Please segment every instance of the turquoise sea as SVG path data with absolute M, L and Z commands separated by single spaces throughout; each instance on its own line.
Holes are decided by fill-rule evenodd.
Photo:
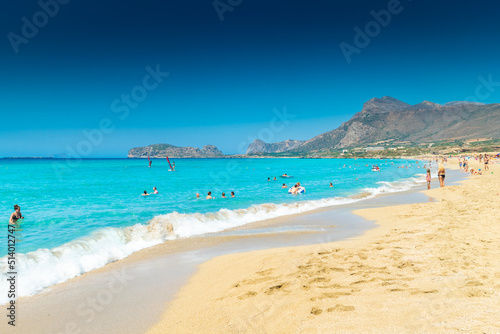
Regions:
M 36 159 L 0 159 L 0 213 L 6 229 L 14 204 L 20 205 L 25 219 L 17 224 L 17 240 L 16 249 L 20 279 L 19 288 L 20 295 L 31 295 L 45 288 L 127 256 L 141 249 L 176 238 L 185 238 L 224 230 L 256 221 L 313 210 L 318 208 L 358 201 L 385 193 L 402 191 L 425 181 L 423 163 L 411 160 L 337 159 L 174 159 L 177 171 L 170 171 L 166 159 L 152 159 L 152 167 L 148 168 L 148 159 L 86 159 L 82 160 Z M 298 182 L 307 189 L 304 194 L 288 195 L 288 187 Z M 0 273 L 5 276 L 7 247 L 0 249 Z M 144 190 L 151 194 L 156 186 L 160 194 L 141 197 Z M 209 190 L 215 198 L 211 200 L 204 199 Z M 287 179 L 279 178 L 284 172 L 294 177 Z M 380 166 L 380 172 L 372 172 L 374 164 Z M 230 197 L 231 190 L 235 192 L 235 198 Z M 228 198 L 220 198 L 223 191 Z

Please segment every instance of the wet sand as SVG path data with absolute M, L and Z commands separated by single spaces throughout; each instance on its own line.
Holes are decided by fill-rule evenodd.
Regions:
M 358 210 L 354 212 L 369 220 L 376 220 L 378 227 L 352 239 L 308 246 L 273 249 L 221 256 L 202 264 L 197 272 L 181 290 L 176 299 L 169 304 L 160 322 L 151 328 L 149 333 L 395 333 L 453 333 L 457 332 L 500 333 L 500 166 L 490 164 L 492 173 L 474 176 L 459 185 L 433 189 L 424 193 L 438 201 Z M 448 169 L 458 167 L 458 163 L 453 159 L 447 164 Z M 472 160 L 470 166 L 477 169 L 478 163 Z M 439 184 L 434 178 L 433 187 Z

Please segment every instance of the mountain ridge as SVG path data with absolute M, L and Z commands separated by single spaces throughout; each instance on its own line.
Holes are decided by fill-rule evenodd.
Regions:
M 148 156 L 152 158 L 163 158 L 167 156 L 174 158 L 215 158 L 224 157 L 224 154 L 213 145 L 206 145 L 201 149 L 188 146 L 186 147 L 179 147 L 168 144 L 153 144 L 145 147 L 139 147 L 133 148 L 128 151 L 128 158 L 147 158 Z
M 259 139 L 255 139 L 249 146 L 245 154 L 266 153 L 279 153 L 291 150 L 296 148 L 300 146 L 305 141 L 293 140 L 289 139 L 281 142 L 273 143 L 266 143 Z
M 363 104 L 362 110 L 358 112 L 349 120 L 341 124 L 338 128 L 318 135 L 287 151 L 297 153 L 307 153 L 348 148 L 359 146 L 373 146 L 380 142 L 391 142 L 406 141 L 414 144 L 451 139 L 464 139 L 490 137 L 495 138 L 500 138 L 500 104 L 486 104 L 464 101 L 453 101 L 443 105 L 428 101 L 412 105 L 388 96 L 380 98 L 373 98 Z

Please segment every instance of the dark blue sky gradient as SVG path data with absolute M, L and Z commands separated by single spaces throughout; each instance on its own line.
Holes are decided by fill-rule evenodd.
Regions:
M 244 0 L 220 21 L 211 1 L 116 1 L 72 0 L 59 8 L 59 12 L 26 44 L 21 44 L 16 55 L 7 36 L 10 31 L 21 35 L 23 15 L 30 20 L 40 8 L 36 1 L 3 1 L 0 19 L 3 37 L 0 43 L 1 70 L 0 93 L 0 156 L 46 156 L 68 152 L 67 146 L 74 148 L 85 138 L 81 131 L 96 129 L 103 118 L 109 118 L 115 128 L 84 157 L 125 157 L 128 148 L 163 142 L 180 146 L 214 144 L 225 153 L 236 153 L 239 147 L 263 133 L 274 116 L 273 109 L 284 109 L 294 116 L 283 130 L 274 132 L 270 140 L 306 139 L 335 128 L 362 108 L 362 104 L 370 98 L 388 95 L 413 104 L 426 100 L 441 103 L 474 97 L 479 75 L 500 82 L 498 4 L 494 1 L 456 1 L 402 0 L 402 12 L 392 16 L 391 21 L 360 53 L 352 55 L 352 62 L 348 64 L 339 46 L 342 41 L 354 45 L 354 26 L 362 28 L 373 19 L 370 12 L 386 9 L 389 1 L 279 1 Z M 111 109 L 112 102 L 141 84 L 148 66 L 157 66 L 171 74 L 123 119 Z M 500 87 L 496 87 L 480 102 L 491 103 L 500 101 Z

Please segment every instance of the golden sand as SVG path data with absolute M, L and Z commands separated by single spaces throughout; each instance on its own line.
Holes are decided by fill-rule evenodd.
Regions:
M 418 333 L 430 332 L 451 333 L 457 332 L 500 333 L 500 167 L 490 164 L 491 171 L 484 175 L 473 176 L 461 185 L 434 189 L 425 192 L 437 201 L 391 207 L 360 210 L 356 213 L 370 220 L 376 220 L 379 226 L 360 237 L 328 244 L 266 250 L 218 257 L 201 265 L 199 271 L 180 292 L 177 299 L 169 305 L 161 321 L 149 333 Z M 451 160 L 447 166 L 458 166 L 457 160 Z M 478 169 L 478 162 L 472 161 L 471 167 Z M 438 187 L 438 181 L 433 179 L 433 187 Z

